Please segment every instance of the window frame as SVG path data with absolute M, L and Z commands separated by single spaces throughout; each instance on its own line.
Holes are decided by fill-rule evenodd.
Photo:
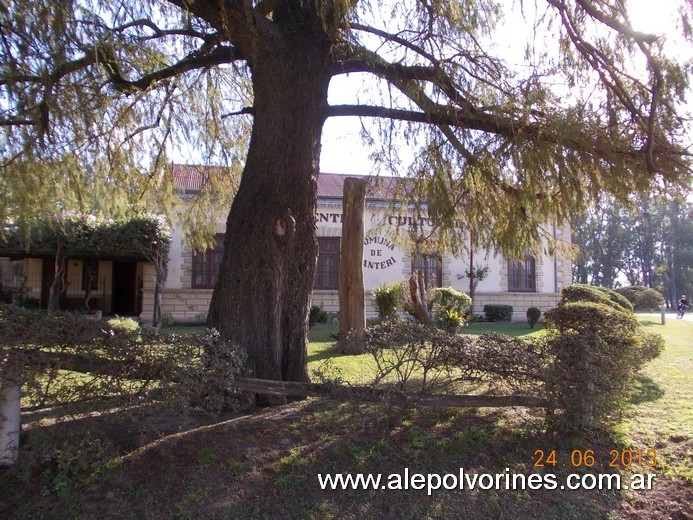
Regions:
M 426 253 L 421 255 L 412 254 L 411 263 L 411 274 L 414 274 L 416 271 L 425 269 L 428 273 L 429 285 L 426 289 L 443 287 L 443 260 L 441 255 L 437 253 Z M 436 264 L 433 268 L 429 263 L 431 260 L 435 260 Z M 424 265 L 416 265 L 419 262 Z
M 218 277 L 220 264 L 224 249 L 224 233 L 215 234 L 215 246 L 200 253 L 193 252 L 192 256 L 191 275 L 191 289 L 213 289 L 216 283 Z M 202 277 L 204 281 L 199 283 L 196 281 Z
M 313 283 L 313 290 L 338 290 L 341 249 L 341 237 L 317 237 L 318 245 L 318 258 Z M 335 261 L 334 285 L 325 283 L 326 275 L 326 258 L 333 258 Z M 336 244 L 336 249 L 326 249 L 321 246 L 326 243 Z
M 530 293 L 537 292 L 536 259 L 527 251 L 524 256 L 523 260 L 508 260 L 508 292 L 519 292 Z

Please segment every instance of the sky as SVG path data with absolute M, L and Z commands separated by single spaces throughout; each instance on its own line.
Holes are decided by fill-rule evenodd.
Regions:
M 377 173 L 375 163 L 368 158 L 372 151 L 368 146 L 364 145 L 360 136 L 361 124 L 358 118 L 350 117 L 335 117 L 327 120 L 323 129 L 322 150 L 319 171 L 333 173 L 344 173 L 365 175 Z M 693 9 L 693 0 L 628 0 L 631 23 L 636 30 L 662 35 L 666 38 L 665 49 L 685 59 L 693 59 L 693 49 L 687 45 L 682 45 L 673 38 L 677 31 L 673 31 L 675 7 L 686 3 L 689 9 Z M 364 80 L 364 75 L 352 74 L 347 77 L 343 76 L 333 79 L 329 93 L 329 104 L 355 103 L 354 93 L 359 90 Z M 514 36 L 498 45 L 510 56 L 523 46 L 517 44 L 515 37 L 518 29 L 511 27 L 503 33 Z M 411 159 L 411 154 L 406 150 L 399 150 L 404 159 Z

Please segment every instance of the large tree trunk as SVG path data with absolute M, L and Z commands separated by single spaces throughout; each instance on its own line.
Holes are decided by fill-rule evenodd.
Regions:
M 426 295 L 426 286 L 422 270 L 418 270 L 410 276 L 409 282 L 410 294 L 415 316 L 421 323 L 427 326 L 432 326 L 433 322 L 428 309 Z
M 245 169 L 227 220 L 223 259 L 210 306 L 208 324 L 218 329 L 222 336 L 238 344 L 247 353 L 247 364 L 255 377 L 277 380 L 307 381 L 307 351 L 308 311 L 317 256 L 315 232 L 315 214 L 320 142 L 329 81 L 327 43 L 321 40 L 319 19 L 311 30 L 284 33 L 283 40 L 267 52 L 260 52 L 251 66 L 255 99 L 254 122 Z

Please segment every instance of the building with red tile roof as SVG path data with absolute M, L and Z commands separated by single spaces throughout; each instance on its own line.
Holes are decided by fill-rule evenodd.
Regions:
M 375 316 L 376 311 L 371 299 L 371 291 L 381 283 L 406 280 L 416 269 L 426 269 L 432 285 L 451 286 L 458 290 L 468 290 L 469 281 L 465 273 L 468 268 L 467 258 L 431 254 L 416 258 L 404 243 L 393 236 L 404 227 L 411 224 L 411 218 L 394 209 L 401 194 L 411 185 L 407 179 L 392 177 L 367 177 L 368 182 L 363 269 L 369 316 Z M 513 305 L 516 319 L 524 320 L 527 308 L 533 306 L 546 310 L 554 305 L 561 288 L 570 283 L 571 271 L 570 259 L 560 253 L 555 256 L 546 254 L 536 258 L 528 256 L 521 262 L 511 261 L 492 251 L 475 251 L 475 266 L 489 266 L 489 276 L 478 284 L 475 294 L 475 312 L 482 312 L 485 303 L 500 303 Z M 217 245 L 203 253 L 195 253 L 186 241 L 180 228 L 174 233 L 163 307 L 177 322 L 204 321 L 223 251 L 224 218 L 217 223 Z M 317 179 L 316 231 L 319 248 L 312 303 L 335 315 L 339 310 L 337 286 L 341 240 L 342 198 L 344 181 L 348 177 L 364 177 L 346 174 L 320 173 Z M 215 175 L 228 176 L 230 170 L 218 167 L 173 164 L 171 174 L 175 189 L 182 195 L 189 196 L 202 189 L 209 178 Z M 148 302 L 153 296 L 153 284 L 145 269 L 143 310 L 151 308 Z M 570 241 L 569 229 L 561 229 L 557 238 Z

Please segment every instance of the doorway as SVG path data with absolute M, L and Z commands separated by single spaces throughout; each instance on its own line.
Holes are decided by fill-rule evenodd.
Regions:
M 113 262 L 112 307 L 112 312 L 121 315 L 133 315 L 137 314 L 137 286 L 138 282 L 137 275 L 137 262 Z

